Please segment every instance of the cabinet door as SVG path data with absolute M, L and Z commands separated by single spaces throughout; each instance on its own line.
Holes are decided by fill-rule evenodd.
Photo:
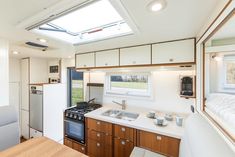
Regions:
M 127 48 L 120 49 L 120 65 L 124 66 L 125 65 L 138 65 L 151 64 L 151 46 L 149 45 L 145 45 L 147 46 L 142 46 Z
M 25 139 L 29 139 L 29 111 L 21 110 L 21 134 Z
M 101 142 L 98 142 L 94 140 L 88 139 L 88 156 L 93 157 L 112 157 L 112 147 L 110 146 L 108 146 Z
M 102 67 L 115 66 L 119 66 L 119 50 L 117 49 L 113 50 L 110 50 L 98 52 L 96 54 L 96 67 Z
M 115 125 L 114 127 L 114 131 L 115 137 L 116 137 L 128 140 L 134 142 L 134 139 L 135 129 L 126 127 L 119 125 Z
M 64 145 L 65 145 L 71 148 L 73 147 L 73 143 L 72 140 L 70 140 L 66 138 L 64 138 Z
M 85 146 L 75 142 L 72 143 L 72 148 L 84 154 L 86 154 L 86 147 Z
M 112 136 L 108 135 L 105 133 L 99 132 L 92 130 L 89 129 L 88 132 L 88 138 L 94 140 L 98 142 L 102 142 L 106 145 L 112 145 Z
M 152 47 L 152 64 L 162 64 L 177 63 L 194 62 L 195 48 L 195 44 L 194 39 L 189 39 L 191 40 L 184 40 L 172 42 L 168 42 L 164 43 L 154 44 Z
M 130 141 L 118 138 L 114 138 L 114 157 L 129 157 L 131 153 L 134 148 L 134 143 Z
M 95 67 L 95 54 L 93 53 L 88 53 L 84 54 L 77 54 L 76 57 L 76 68 L 82 68 Z

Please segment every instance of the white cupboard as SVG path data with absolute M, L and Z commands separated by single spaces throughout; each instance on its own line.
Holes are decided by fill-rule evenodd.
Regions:
M 189 39 L 187 40 L 183 40 L 170 42 L 154 44 L 152 46 L 152 64 L 160 64 L 179 63 L 194 62 L 195 52 L 195 40 L 193 39 Z
M 119 66 L 119 50 L 117 49 L 113 49 L 115 50 L 111 50 L 96 52 L 96 67 L 114 66 Z
M 21 137 L 22 135 L 25 139 L 29 139 L 29 111 L 21 110 Z
M 77 54 L 76 57 L 76 68 L 84 68 L 91 67 L 95 67 L 95 53 L 88 53 L 84 54 Z
M 127 48 L 120 49 L 120 64 L 121 66 L 130 65 L 140 65 L 151 64 L 151 45 L 147 45 L 143 46 L 139 46 Z

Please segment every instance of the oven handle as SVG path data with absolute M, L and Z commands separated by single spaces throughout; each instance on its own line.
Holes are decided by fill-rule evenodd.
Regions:
M 80 121 L 68 120 L 65 119 L 64 122 L 73 123 L 77 123 L 75 124 L 80 123 L 82 124 L 84 122 Z

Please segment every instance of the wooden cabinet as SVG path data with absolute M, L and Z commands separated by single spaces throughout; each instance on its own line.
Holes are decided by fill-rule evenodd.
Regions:
M 76 68 L 84 68 L 95 67 L 95 53 L 87 53 L 85 54 L 77 54 L 76 57 Z
M 119 50 L 117 49 L 113 50 L 111 50 L 96 52 L 96 67 L 104 67 L 115 66 L 119 66 Z
M 144 46 L 139 46 L 127 48 L 120 49 L 120 66 L 133 65 L 140 65 L 151 64 L 151 45 L 146 45 Z
M 134 143 L 128 140 L 118 138 L 114 138 L 114 157 L 129 157 L 134 147 Z
M 135 129 L 126 127 L 124 126 L 118 125 L 114 125 L 114 136 L 120 138 L 128 140 L 134 142 L 135 138 Z
M 110 123 L 105 122 L 93 119 L 88 118 L 87 121 L 87 125 L 88 131 L 87 129 L 88 135 L 88 155 L 91 157 L 112 157 L 112 145 L 113 147 L 112 138 L 112 124 Z
M 140 147 L 151 150 L 152 151 L 157 152 L 164 155 L 171 157 L 178 157 L 179 153 L 179 148 L 180 140 L 175 138 L 170 137 L 157 134 L 147 132 L 143 131 L 138 131 L 138 144 L 136 144 Z
M 78 143 L 75 141 L 71 139 L 65 137 L 64 140 L 64 145 L 65 145 L 71 148 L 80 152 L 84 154 L 86 154 L 86 146 L 82 145 L 83 144 Z
M 195 62 L 195 40 L 193 39 L 189 39 L 187 40 L 183 40 L 170 42 L 154 44 L 152 46 L 152 64 L 165 64 L 178 63 L 182 63 Z

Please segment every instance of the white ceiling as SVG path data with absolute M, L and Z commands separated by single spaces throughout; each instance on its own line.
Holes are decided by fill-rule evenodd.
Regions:
M 16 26 L 28 19 L 36 19 L 37 15 L 43 12 L 49 16 L 51 11 L 55 11 L 55 6 L 59 4 L 63 4 L 62 6 L 66 6 L 65 4 L 69 4 L 80 3 L 85 0 L 9 0 L 0 0 L 0 37 L 6 38 L 10 40 L 11 46 L 10 45 L 11 50 L 16 50 L 20 51 L 20 57 L 36 56 L 43 57 L 61 57 L 65 58 L 77 52 L 84 52 L 96 50 L 112 48 L 145 43 L 171 40 L 190 37 L 195 37 L 209 17 L 219 0 L 167 0 L 167 7 L 161 12 L 154 14 L 148 11 L 146 7 L 151 0 L 120 0 L 129 16 L 132 20 L 128 18 L 124 17 L 132 28 L 134 23 L 138 30 L 137 32 L 135 27 L 133 28 L 136 34 L 128 36 L 111 39 L 98 42 L 81 45 L 75 47 L 67 43 L 46 37 L 43 37 L 49 40 L 48 44 L 52 49 L 45 52 L 30 49 L 20 46 L 26 41 L 32 41 L 37 42 L 36 39 L 42 37 L 42 36 L 33 33 Z M 110 0 L 119 13 L 124 16 L 123 11 L 118 4 L 118 0 Z M 56 7 L 61 9 L 63 7 Z

